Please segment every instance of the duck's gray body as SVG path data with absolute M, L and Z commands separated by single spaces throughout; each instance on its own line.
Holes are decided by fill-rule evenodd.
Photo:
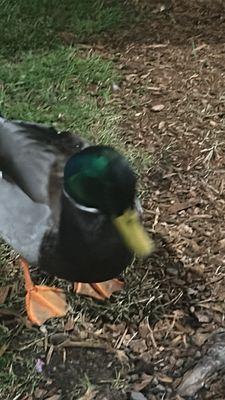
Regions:
M 31 264 L 36 265 L 50 273 L 69 280 L 89 282 L 100 281 L 113 278 L 125 268 L 131 260 L 132 256 L 123 243 L 112 224 L 100 213 L 95 214 L 87 212 L 76 207 L 71 199 L 63 192 L 63 172 L 65 164 L 71 155 L 81 150 L 88 145 L 79 137 L 73 134 L 65 133 L 59 135 L 54 129 L 38 124 L 19 121 L 10 121 L 0 116 L 0 236 Z
M 60 208 L 59 203 L 61 199 L 60 193 L 62 189 L 63 167 L 69 157 L 77 151 L 81 150 L 85 144 L 77 136 L 68 134 L 58 135 L 54 129 L 41 125 L 19 121 L 8 121 L 0 116 L 0 171 L 2 171 L 0 182 L 0 235 L 17 251 L 32 264 L 37 265 L 39 258 L 39 250 L 45 234 L 58 226 Z M 54 186 L 55 193 L 51 193 L 51 185 Z

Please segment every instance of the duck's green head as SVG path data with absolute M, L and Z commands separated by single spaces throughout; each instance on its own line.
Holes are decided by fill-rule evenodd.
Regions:
M 145 256 L 149 254 L 153 249 L 153 244 L 141 224 L 137 213 L 135 209 L 136 187 L 136 177 L 125 158 L 112 148 L 107 146 L 91 146 L 72 156 L 68 161 L 65 167 L 64 174 L 64 186 L 67 193 L 79 204 L 85 207 L 97 209 L 108 217 L 116 227 L 128 247 L 138 255 Z

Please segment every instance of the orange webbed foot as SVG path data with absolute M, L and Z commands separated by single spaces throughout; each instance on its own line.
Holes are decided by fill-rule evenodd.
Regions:
M 78 294 L 80 294 L 88 296 L 94 298 L 98 300 L 104 300 L 110 298 L 111 296 L 114 292 L 122 290 L 124 286 L 123 282 L 117 279 L 114 279 L 99 283 L 83 283 L 77 282 L 79 283 L 74 283 L 74 291 Z
M 65 316 L 69 308 L 67 304 L 65 295 L 61 289 L 53 287 L 34 285 L 32 281 L 30 276 L 28 263 L 25 260 L 21 259 L 21 267 L 23 268 L 25 280 L 26 294 L 26 309 L 28 316 L 32 323 L 40 326 L 50 318 L 59 317 Z

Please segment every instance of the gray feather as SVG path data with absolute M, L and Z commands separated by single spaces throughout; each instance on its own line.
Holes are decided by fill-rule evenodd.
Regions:
M 0 118 L 0 166 L 7 174 L 9 176 L 35 201 L 41 203 L 49 203 L 49 195 L 48 191 L 49 187 L 49 179 L 56 157 L 52 147 L 44 141 L 45 133 L 47 130 L 46 137 L 50 128 L 39 126 L 25 124 L 19 121 L 13 121 L 13 122 Z M 43 136 L 43 141 L 38 141 L 36 135 L 38 134 Z
M 1 177 L 0 182 L 0 236 L 33 265 L 37 265 L 39 254 L 39 249 L 41 245 L 44 234 L 50 229 L 52 225 L 51 210 L 47 205 L 35 203 L 18 187 L 2 178 Z

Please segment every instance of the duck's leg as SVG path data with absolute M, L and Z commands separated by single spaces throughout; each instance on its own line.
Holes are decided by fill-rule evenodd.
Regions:
M 34 324 L 41 325 L 48 319 L 55 317 L 60 317 L 65 316 L 68 310 L 68 306 L 66 302 L 65 295 L 62 290 L 54 287 L 42 286 L 34 285 L 31 279 L 29 269 L 29 265 L 25 260 L 21 258 L 20 260 L 20 264 L 23 269 L 25 281 L 26 295 L 26 310 L 29 318 Z
M 81 282 L 74 283 L 74 291 L 78 294 L 80 294 L 92 297 L 99 300 L 104 300 L 110 298 L 110 297 L 114 292 L 119 291 L 124 287 L 124 283 L 121 281 L 117 279 L 114 279 L 99 283 L 90 283 L 92 284 L 84 283 L 79 283 Z

